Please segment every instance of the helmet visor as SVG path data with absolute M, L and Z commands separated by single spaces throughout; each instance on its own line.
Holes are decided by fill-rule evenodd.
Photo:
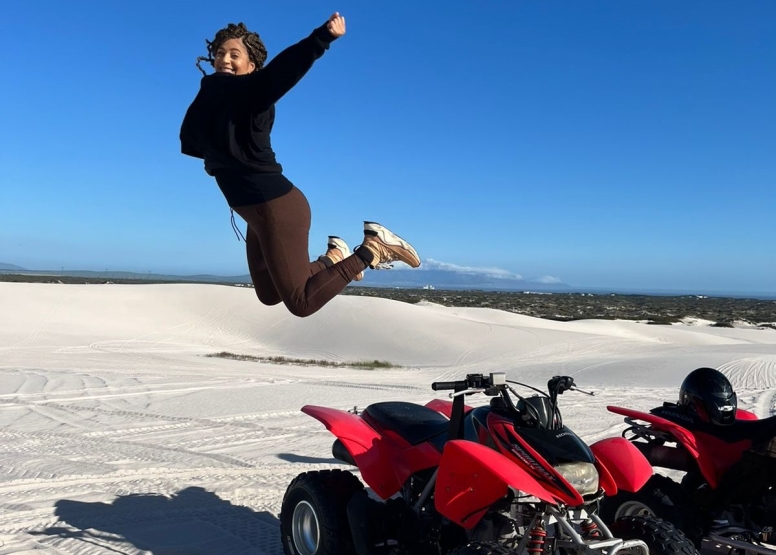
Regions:
M 712 402 L 709 408 L 712 421 L 718 424 L 729 424 L 735 421 L 736 417 L 737 403 L 737 396 L 734 392 L 724 395 L 712 395 Z

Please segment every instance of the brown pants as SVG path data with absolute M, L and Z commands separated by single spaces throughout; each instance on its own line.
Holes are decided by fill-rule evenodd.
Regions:
M 263 203 L 233 208 L 247 222 L 246 247 L 249 270 L 258 299 L 265 305 L 275 305 L 282 301 L 291 313 L 300 317 L 308 316 L 316 312 L 345 288 L 368 265 L 356 254 L 328 267 L 321 261 L 309 262 L 309 232 L 311 224 L 311 213 L 309 204 L 303 193 L 295 187 L 288 194 Z

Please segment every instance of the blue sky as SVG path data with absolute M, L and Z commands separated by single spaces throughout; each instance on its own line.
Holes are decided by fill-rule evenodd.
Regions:
M 311 258 L 323 252 L 326 235 L 337 234 L 356 246 L 364 219 L 379 221 L 411 241 L 423 257 L 450 267 L 498 268 L 531 279 L 554 278 L 577 287 L 752 292 L 776 292 L 776 37 L 774 0 L 623 1 L 619 0 L 338 1 L 116 2 L 42 0 L 4 5 L 0 28 L 9 52 L 0 93 L 0 261 L 34 269 L 95 269 L 232 275 L 247 273 L 243 247 L 231 230 L 228 207 L 200 161 L 179 154 L 178 132 L 182 116 L 197 91 L 200 75 L 193 62 L 218 28 L 240 20 L 261 34 L 271 56 L 307 35 L 336 10 L 346 16 L 348 31 L 278 105 L 273 144 L 287 176 L 306 194 L 312 207 Z

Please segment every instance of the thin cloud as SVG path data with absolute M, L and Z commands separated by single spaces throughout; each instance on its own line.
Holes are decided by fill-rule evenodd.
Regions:
M 471 275 L 481 275 L 493 278 L 521 280 L 549 285 L 562 284 L 563 282 L 560 278 L 548 275 L 533 279 L 525 280 L 521 274 L 514 273 L 500 268 L 490 267 L 481 267 L 463 266 L 451 263 L 444 262 L 433 259 L 425 259 L 419 270 L 426 270 L 443 271 L 460 274 Z
M 503 269 L 491 267 L 480 267 L 462 266 L 450 263 L 443 262 L 432 259 L 426 259 L 420 269 L 425 270 L 447 271 L 462 274 L 467 274 L 486 275 L 490 277 L 505 279 L 514 279 L 521 280 L 524 278 L 520 275 Z

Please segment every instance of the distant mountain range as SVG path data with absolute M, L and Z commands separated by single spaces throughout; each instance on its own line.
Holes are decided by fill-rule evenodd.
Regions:
M 441 269 L 416 270 L 406 269 L 392 269 L 387 271 L 380 271 L 368 272 L 363 281 L 354 284 L 374 287 L 429 288 L 455 290 L 461 289 L 472 290 L 515 291 L 553 292 L 567 292 L 571 290 L 569 285 L 559 282 L 546 283 L 526 280 L 519 276 L 501 275 L 496 275 L 483 271 L 469 271 L 465 272 Z
M 553 279 L 542 281 L 525 280 L 521 276 L 496 269 L 465 268 L 437 262 L 432 260 L 419 269 L 410 269 L 405 266 L 382 271 L 369 271 L 363 281 L 351 283 L 355 286 L 417 289 L 421 288 L 433 289 L 552 292 L 567 292 L 572 290 L 570 286 Z M 11 274 L 78 277 L 111 280 L 133 280 L 191 282 L 206 283 L 251 283 L 250 275 L 222 276 L 206 274 L 190 275 L 178 275 L 113 271 L 72 270 L 68 271 L 42 270 L 29 270 L 12 264 L 0 263 L 0 273 Z
M 27 271 L 23 268 L 12 264 L 3 263 L 0 263 L 0 271 L 6 270 L 4 271 L 12 270 Z

